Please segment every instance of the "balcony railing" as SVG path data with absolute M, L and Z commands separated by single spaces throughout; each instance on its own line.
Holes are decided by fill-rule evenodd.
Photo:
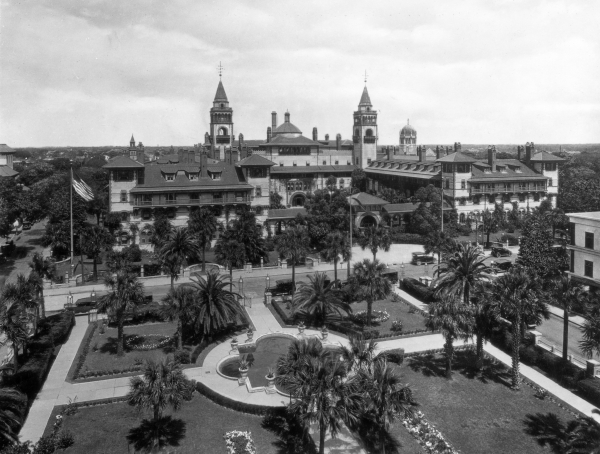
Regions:
M 248 203 L 252 201 L 253 197 L 251 196 L 225 196 L 217 198 L 206 197 L 194 198 L 187 196 L 179 196 L 175 199 L 168 199 L 164 196 L 156 196 L 150 200 L 135 199 L 130 203 L 134 206 L 158 206 L 181 205 L 196 205 L 200 206 L 207 205 L 235 204 L 240 203 Z
M 216 139 L 216 143 L 219 144 L 229 144 L 230 142 L 230 136 L 228 135 L 217 135 Z
M 478 189 L 474 188 L 470 188 L 470 193 L 474 195 L 475 194 L 492 194 L 509 193 L 532 192 L 545 192 L 547 189 L 544 187 L 533 187 L 535 186 L 527 187 L 521 187 L 515 186 L 511 188 L 504 188 L 500 187 L 492 188 L 480 188 Z
M 376 137 L 374 136 L 365 136 L 363 137 L 364 143 L 375 143 L 376 141 Z

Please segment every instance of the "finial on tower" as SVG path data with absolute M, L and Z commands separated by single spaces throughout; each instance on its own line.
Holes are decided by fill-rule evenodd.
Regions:
M 217 67 L 219 74 L 220 80 L 221 80 L 223 68 L 221 62 L 219 62 L 219 66 Z
M 365 69 L 364 80 L 366 86 L 367 80 L 368 74 L 367 76 L 367 72 Z
M 411 124 L 409 123 L 409 119 L 407 119 L 407 125 Z

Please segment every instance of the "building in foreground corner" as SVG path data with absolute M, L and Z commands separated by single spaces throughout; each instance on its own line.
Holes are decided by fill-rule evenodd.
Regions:
M 576 281 L 588 286 L 593 290 L 600 290 L 600 212 L 583 212 L 581 213 L 569 213 L 569 230 L 570 242 L 567 247 L 570 255 L 570 264 L 569 275 Z

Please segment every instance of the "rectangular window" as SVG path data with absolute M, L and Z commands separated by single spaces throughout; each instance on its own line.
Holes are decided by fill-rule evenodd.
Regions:
M 445 187 L 446 189 L 450 189 L 450 181 L 451 180 L 447 179 L 445 181 Z
M 114 181 L 133 181 L 134 177 L 133 171 L 131 170 L 117 170 L 115 171 L 114 172 Z
M 144 184 L 145 179 L 144 178 L 145 175 L 143 170 L 139 170 L 138 172 L 137 170 L 137 184 L 141 185 Z
M 549 187 L 553 186 L 553 180 L 551 177 L 548 181 L 548 185 Z
M 175 174 L 165 174 L 165 180 L 168 181 L 174 181 Z
M 594 249 L 594 233 L 590 232 L 585 232 L 585 248 L 592 249 Z
M 222 193 L 213 193 L 213 201 L 221 201 L 222 199 Z
M 584 263 L 584 275 L 587 277 L 593 278 L 593 262 L 591 261 L 585 260 Z
M 262 197 L 262 188 L 260 187 L 256 187 L 255 190 L 255 196 L 258 197 Z
M 462 179 L 464 180 L 461 180 L 461 189 L 466 189 L 466 180 Z
M 575 257 L 574 252 L 572 249 L 570 252 L 570 272 L 574 273 L 574 259 Z
M 195 203 L 199 202 L 199 193 L 191 193 L 190 196 L 190 201 Z
M 198 173 L 189 173 L 188 176 L 190 181 L 197 181 L 198 179 Z
M 325 160 L 322 161 L 323 165 L 327 165 L 327 161 Z
M 569 224 L 569 231 L 570 241 L 570 245 L 575 245 L 575 223 L 571 222 Z
M 168 194 L 166 194 L 166 202 L 169 204 L 176 203 L 176 198 L 177 198 L 176 194 L 172 193 Z
M 127 192 L 123 190 L 122 190 L 120 194 L 120 202 L 125 203 L 127 202 Z
M 335 165 L 339 165 L 339 161 L 337 159 L 335 162 Z

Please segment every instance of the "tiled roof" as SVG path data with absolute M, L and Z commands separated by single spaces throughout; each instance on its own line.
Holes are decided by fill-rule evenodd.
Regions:
M 272 131 L 273 135 L 278 134 L 285 134 L 283 133 L 292 134 L 301 134 L 302 132 L 300 129 L 293 124 L 288 121 L 287 121 L 276 127 L 274 131 Z
M 337 146 L 337 143 L 335 139 L 331 140 L 318 140 L 318 142 L 321 148 L 334 148 L 334 150 Z M 342 139 L 340 143 L 342 147 L 347 146 L 353 146 L 353 144 L 352 140 L 344 139 Z
M 359 206 L 359 204 L 366 205 L 387 205 L 390 203 L 385 200 L 367 193 L 366 192 L 362 192 L 348 197 L 359 203 L 351 203 L 354 206 Z
M 484 172 L 485 168 L 489 169 L 490 165 L 479 162 L 475 162 L 472 167 L 472 175 L 471 182 L 498 180 L 512 181 L 513 180 L 547 180 L 548 178 L 538 173 L 523 163 L 515 159 L 501 159 L 496 161 L 496 170 L 489 173 Z M 498 166 L 505 166 L 505 171 L 498 171 Z M 518 168 L 521 172 L 516 172 Z
M 1 165 L 3 166 L 0 166 L 0 177 L 13 177 L 19 174 L 20 173 L 16 171 L 10 167 L 5 165 Z
M 365 85 L 359 104 L 360 105 L 370 106 L 372 105 L 370 99 L 366 85 Z
M 440 176 L 441 172 L 440 165 L 433 161 L 420 161 L 417 159 L 404 159 L 408 157 L 404 156 L 402 160 L 380 160 L 372 161 L 367 168 L 363 169 L 368 173 L 373 173 L 420 179 L 432 179 Z
M 243 144 L 245 146 L 252 148 L 258 147 L 264 144 L 264 140 L 248 140 L 244 139 Z M 235 147 L 239 147 L 239 142 L 238 140 L 234 140 L 233 145 Z
M 324 166 L 276 166 L 271 168 L 271 174 L 275 174 L 300 173 L 330 173 L 349 172 L 353 171 L 356 167 L 352 165 L 326 165 Z
M 436 162 L 450 163 L 457 162 L 470 163 L 477 162 L 477 159 L 475 159 L 458 151 L 459 152 L 452 153 L 446 156 L 436 160 L 438 161 Z
M 281 209 L 269 209 L 268 215 L 268 219 L 272 220 L 279 219 L 294 219 L 298 214 L 305 215 L 307 214 L 306 209 L 302 207 L 297 208 Z
M 218 86 L 216 94 L 214 100 L 214 102 L 228 102 L 227 96 L 225 92 L 224 87 L 221 80 L 220 79 Z
M 419 207 L 420 203 L 400 203 L 398 204 L 389 204 L 382 207 L 385 211 L 391 214 L 406 213 L 411 213 Z M 444 201 L 444 210 L 452 210 L 453 208 L 451 205 Z
M 276 165 L 275 163 L 259 155 L 254 154 L 236 163 L 236 167 L 246 167 L 255 166 L 264 167 L 268 167 Z
M 119 155 L 109 160 L 108 163 L 103 166 L 103 168 L 109 168 L 107 169 L 116 168 L 134 168 L 145 167 L 142 163 L 133 160 L 127 156 Z
M 16 151 L 10 147 L 5 144 L 0 144 L 0 154 L 3 154 L 16 153 Z
M 531 161 L 534 162 L 562 162 L 566 161 L 562 158 L 556 156 L 545 151 L 541 151 L 537 153 L 536 153 L 531 157 Z
M 176 175 L 174 181 L 165 181 L 164 174 L 172 174 L 178 171 L 183 171 L 189 173 L 199 173 L 200 167 L 196 164 L 186 164 L 150 165 L 145 167 L 144 178 L 144 184 L 138 184 L 131 192 L 146 192 L 158 189 L 161 190 L 170 189 L 174 190 L 207 189 L 221 188 L 226 189 L 249 189 L 253 187 L 246 183 L 241 172 L 232 165 L 221 162 L 217 164 L 208 164 L 208 171 L 216 171 L 221 172 L 221 176 L 220 180 L 214 180 L 210 177 L 200 177 L 196 180 L 190 181 L 186 174 L 180 174 Z
M 297 137 L 287 137 L 280 135 L 278 135 L 272 138 L 271 142 L 267 143 L 265 142 L 261 145 L 268 146 L 276 146 L 283 145 L 287 146 L 291 145 L 314 146 L 318 146 L 319 143 L 311 140 L 301 135 Z

